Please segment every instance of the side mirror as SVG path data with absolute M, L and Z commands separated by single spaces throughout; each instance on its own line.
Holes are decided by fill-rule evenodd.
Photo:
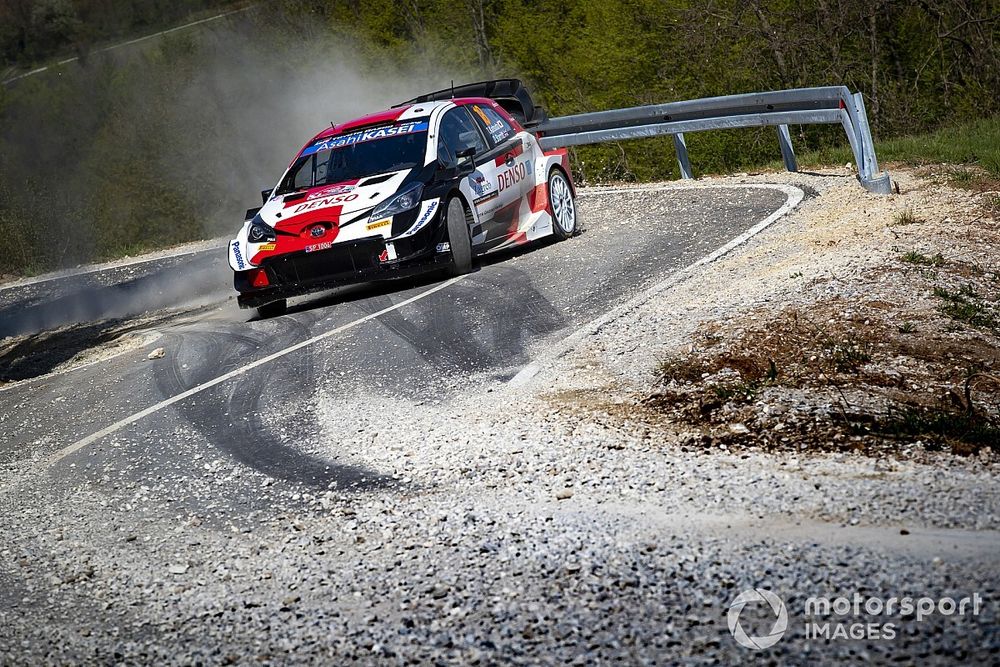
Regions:
M 246 210 L 244 221 L 250 220 L 256 216 L 261 209 L 261 207 L 257 207 L 255 208 L 251 208 Z
M 476 148 L 470 146 L 456 153 L 456 157 L 458 161 L 457 170 L 457 177 L 467 176 L 475 171 L 476 166 L 473 158 L 476 152 Z
M 267 203 L 268 200 L 271 196 L 273 192 L 273 188 L 271 189 L 266 189 L 261 191 L 262 205 Z

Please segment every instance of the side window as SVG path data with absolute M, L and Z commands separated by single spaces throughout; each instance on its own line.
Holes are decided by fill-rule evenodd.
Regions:
M 473 115 L 481 126 L 485 134 L 491 138 L 494 144 L 498 144 L 504 142 L 515 134 L 514 130 L 511 125 L 490 106 L 474 104 L 470 106 Z
M 471 147 L 475 149 L 476 154 L 484 152 L 488 147 L 467 113 L 462 107 L 449 110 L 442 119 L 439 132 L 438 157 L 446 164 L 454 164 L 458 153 Z

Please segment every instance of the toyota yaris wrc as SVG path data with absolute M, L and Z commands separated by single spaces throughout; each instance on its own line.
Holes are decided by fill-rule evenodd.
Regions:
M 229 259 L 241 308 L 257 307 L 262 317 L 283 313 L 287 297 L 345 284 L 400 277 L 437 268 L 447 268 L 457 275 L 470 270 L 473 257 L 549 236 L 564 239 L 575 233 L 577 222 L 574 194 L 566 150 L 543 151 L 529 130 L 542 115 L 516 79 L 470 85 L 426 95 L 397 107 L 325 129 L 308 142 L 293 160 L 275 188 L 262 192 L 263 207 L 250 210 L 238 236 L 229 243 Z

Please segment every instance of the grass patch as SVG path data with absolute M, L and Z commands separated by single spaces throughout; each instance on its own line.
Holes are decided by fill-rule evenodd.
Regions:
M 990 179 L 1000 179 L 1000 116 L 996 116 L 946 127 L 930 133 L 895 138 L 876 142 L 876 153 L 880 162 L 899 162 L 913 166 L 941 163 L 961 165 L 971 165 L 981 168 Z M 814 166 L 853 163 L 853 155 L 848 146 L 840 146 L 804 153 L 799 158 L 800 164 Z M 951 177 L 975 187 L 983 176 L 972 170 L 955 170 Z
M 965 323 L 971 326 L 992 329 L 997 327 L 997 321 L 993 312 L 981 300 L 979 296 L 971 285 L 965 284 L 955 293 L 941 287 L 934 288 L 934 295 L 945 301 L 937 310 L 953 320 Z
M 900 260 L 904 262 L 916 265 L 939 267 L 945 263 L 943 256 L 939 253 L 932 256 L 925 255 L 915 250 L 911 250 L 901 256 Z
M 972 188 L 980 176 L 977 171 L 969 168 L 953 168 L 947 174 L 947 181 L 954 186 L 964 188 Z
M 1000 216 L 1000 194 L 992 193 L 994 194 L 987 194 L 984 198 L 984 207 L 987 212 L 995 216 Z
M 920 410 L 908 408 L 900 412 L 873 424 L 874 430 L 884 436 L 896 438 L 922 438 L 935 443 L 943 443 L 949 445 L 952 453 L 960 455 L 969 455 L 977 453 L 982 447 L 995 446 L 1000 440 L 1000 428 L 988 418 L 976 413 L 960 413 L 937 409 L 931 410 Z
M 915 325 L 911 322 L 905 322 L 897 327 L 897 331 L 902 334 L 906 334 L 915 333 L 916 329 Z
M 659 361 L 656 368 L 657 374 L 666 382 L 673 381 L 682 382 L 695 382 L 701 380 L 703 374 L 709 370 L 695 358 L 676 355 L 665 357 Z
M 912 210 L 908 208 L 894 216 L 894 225 L 900 226 L 918 224 L 924 221 L 920 218 L 918 218 Z
M 830 359 L 838 372 L 853 373 L 872 360 L 871 351 L 871 344 L 866 342 L 856 342 L 845 340 L 846 341 L 831 342 L 827 348 Z

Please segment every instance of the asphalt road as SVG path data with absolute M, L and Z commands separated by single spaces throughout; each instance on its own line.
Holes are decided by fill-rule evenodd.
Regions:
M 452 282 L 433 275 L 420 280 L 355 287 L 297 300 L 285 316 L 262 321 L 236 307 L 222 251 L 200 253 L 0 291 L 0 331 L 20 335 L 0 345 L 0 371 L 10 384 L 0 387 L 0 527 L 8 536 L 0 570 L 0 609 L 7 609 L 0 648 L 17 649 L 20 663 L 45 655 L 58 661 L 84 659 L 82 651 L 95 650 L 98 660 L 141 659 L 161 635 L 144 620 L 123 628 L 116 595 L 125 595 L 137 611 L 158 594 L 159 584 L 141 584 L 153 564 L 172 554 L 167 526 L 186 516 L 221 540 L 317 507 L 319 494 L 333 490 L 344 503 L 364 503 L 370 492 L 413 498 L 429 482 L 380 471 L 353 442 L 329 442 L 330 410 L 316 396 L 335 402 L 340 427 L 361 419 L 357 434 L 412 430 L 411 424 L 380 420 L 381 404 L 397 400 L 415 406 L 413 429 L 428 418 L 447 431 L 451 401 L 474 394 L 484 414 L 503 415 L 506 406 L 490 394 L 549 347 L 656 281 L 712 252 L 782 206 L 788 197 L 780 190 L 731 187 L 592 195 L 580 199 L 582 233 L 563 243 L 542 243 L 481 262 L 474 273 Z M 64 371 L 67 359 L 110 347 L 116 354 L 92 357 L 92 363 Z M 114 345 L 122 334 L 160 337 L 145 346 Z M 146 359 L 154 347 L 165 348 L 163 358 Z M 115 566 L 101 567 L 111 550 Z M 199 618 L 197 608 L 177 612 Z M 202 550 L 197 539 L 184 548 Z

